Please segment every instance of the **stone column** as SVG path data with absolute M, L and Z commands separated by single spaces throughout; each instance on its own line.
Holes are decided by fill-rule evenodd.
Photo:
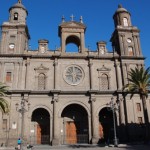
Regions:
M 22 80 L 20 82 L 21 89 L 25 89 L 26 87 L 26 60 L 23 60 L 22 65 L 22 71 L 21 76 Z
M 139 56 L 139 52 L 138 47 L 136 35 L 133 35 L 133 40 L 134 44 L 135 54 L 137 56 Z
M 50 144 L 52 142 L 53 138 L 53 116 L 50 116 Z
M 22 78 L 23 66 L 23 62 L 19 62 L 19 71 L 18 76 L 18 80 L 17 84 L 18 82 L 17 87 L 18 89 L 22 89 L 22 82 L 20 82 L 24 79 Z
M 115 60 L 116 73 L 117 79 L 116 78 L 117 81 L 117 87 L 119 91 L 122 87 L 121 80 L 120 67 L 119 62 L 118 64 L 117 60 Z
M 80 50 L 83 54 L 84 53 L 84 49 L 85 47 L 84 42 L 85 44 L 84 39 L 84 32 L 81 32 L 81 45 Z
M 55 58 L 54 65 L 54 89 L 57 90 L 58 90 L 58 87 L 60 83 L 58 83 L 58 77 L 59 79 L 58 73 L 59 75 L 58 70 L 58 60 L 59 59 Z
M 123 77 L 124 85 L 128 84 L 127 83 L 127 77 L 126 64 L 122 64 L 123 70 Z
M 63 32 L 62 34 L 61 41 L 61 47 L 63 54 L 65 52 L 65 48 L 66 36 Z
M 89 60 L 89 75 L 90 85 L 90 89 L 93 90 L 94 88 L 94 83 L 93 78 L 94 80 L 93 71 L 93 64 L 92 60 Z
M 142 54 L 140 41 L 139 36 L 137 36 L 137 41 L 138 45 L 137 43 L 138 47 L 139 54 L 141 57 Z
M 23 32 L 22 31 L 18 31 L 18 41 L 20 41 L 16 44 L 18 45 L 17 48 L 19 49 L 16 49 L 16 53 L 22 53 L 23 47 L 22 42 L 23 44 L 22 40 L 22 36 Z
M 13 86 L 12 84 L 13 88 L 13 89 L 17 89 L 17 85 L 18 71 L 18 67 L 17 69 L 18 65 L 18 62 L 14 62 L 14 72 L 13 77 L 14 81 L 13 79 Z
M 125 124 L 125 116 L 124 105 L 123 101 L 124 101 L 123 97 L 120 97 L 119 102 L 119 106 L 120 118 L 120 122 L 121 124 Z
M 25 89 L 28 89 L 29 91 L 30 84 L 29 86 L 30 82 L 30 73 L 29 69 L 30 65 L 30 61 L 29 57 L 26 61 L 26 68 L 25 81 Z
M 53 136 L 52 145 L 59 145 L 60 143 L 59 137 L 60 139 L 61 137 L 59 135 L 59 125 L 58 110 L 57 106 L 58 100 L 58 94 L 54 94 L 53 101 Z
M 124 55 L 125 53 L 123 43 L 123 35 L 122 36 L 120 33 L 119 38 L 120 43 L 119 41 L 120 45 L 121 55 Z
M 99 124 L 97 115 L 95 111 L 95 107 L 96 103 L 95 104 L 96 99 L 92 94 L 91 96 L 91 100 L 90 98 L 91 106 L 91 117 L 92 115 L 91 120 L 92 134 L 92 144 L 97 144 L 99 139 Z
M 122 37 L 123 41 L 122 39 L 123 45 L 124 55 L 128 55 L 128 47 L 126 43 L 125 36 L 124 34 Z
M 2 54 L 7 53 L 8 53 L 8 44 L 9 46 L 8 39 L 8 31 L 2 31 L 2 35 L 1 48 L 1 52 Z

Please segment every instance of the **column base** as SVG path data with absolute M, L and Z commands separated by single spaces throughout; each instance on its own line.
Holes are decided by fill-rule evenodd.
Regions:
M 52 146 L 59 145 L 60 143 L 59 144 L 59 139 L 53 139 L 52 142 Z
M 98 144 L 99 140 L 99 138 L 95 137 L 93 137 L 92 140 L 92 144 Z

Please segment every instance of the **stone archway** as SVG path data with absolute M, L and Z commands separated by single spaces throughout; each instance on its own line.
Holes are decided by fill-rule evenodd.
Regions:
M 77 104 L 71 104 L 64 108 L 64 110 L 62 112 L 61 116 L 63 119 L 64 131 L 63 140 L 63 144 L 69 144 L 84 143 L 88 143 L 89 141 L 89 134 L 88 136 L 89 130 L 88 119 L 88 115 L 86 111 L 81 105 Z
M 99 115 L 99 129 L 100 143 L 103 143 L 104 142 L 108 144 L 111 142 L 113 142 L 114 135 L 113 120 L 113 114 L 112 110 L 109 109 L 111 108 L 105 107 L 104 108 L 100 110 Z
M 36 131 L 35 136 L 35 143 L 38 144 L 50 144 L 50 115 L 48 111 L 46 109 L 42 108 L 38 108 L 33 111 L 31 121 L 34 122 L 35 122 L 35 133 Z

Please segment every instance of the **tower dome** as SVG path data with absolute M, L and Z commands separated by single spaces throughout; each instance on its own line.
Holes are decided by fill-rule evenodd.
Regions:
M 125 8 L 124 9 L 120 3 L 118 6 L 118 10 L 117 8 L 116 13 L 124 12 L 128 12 Z
M 120 26 L 124 27 L 131 26 L 131 20 L 130 16 L 131 16 L 129 12 L 124 8 L 123 8 L 121 4 L 117 6 L 119 7 L 118 8 L 115 13 L 113 17 L 114 21 L 115 27 Z
M 19 1 L 11 7 L 10 7 L 9 11 L 10 15 L 9 21 L 12 22 L 24 22 L 25 23 L 26 22 L 26 18 L 28 14 L 28 11 L 27 10 L 22 3 L 21 0 L 17 0 Z

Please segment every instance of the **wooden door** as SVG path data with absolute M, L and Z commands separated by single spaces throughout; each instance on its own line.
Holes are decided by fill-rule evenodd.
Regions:
M 41 144 L 41 128 L 39 124 L 37 126 L 37 144 Z
M 68 121 L 70 122 L 66 122 L 66 140 L 67 144 L 76 144 L 77 142 L 77 131 L 76 127 L 75 122 L 72 122 Z

